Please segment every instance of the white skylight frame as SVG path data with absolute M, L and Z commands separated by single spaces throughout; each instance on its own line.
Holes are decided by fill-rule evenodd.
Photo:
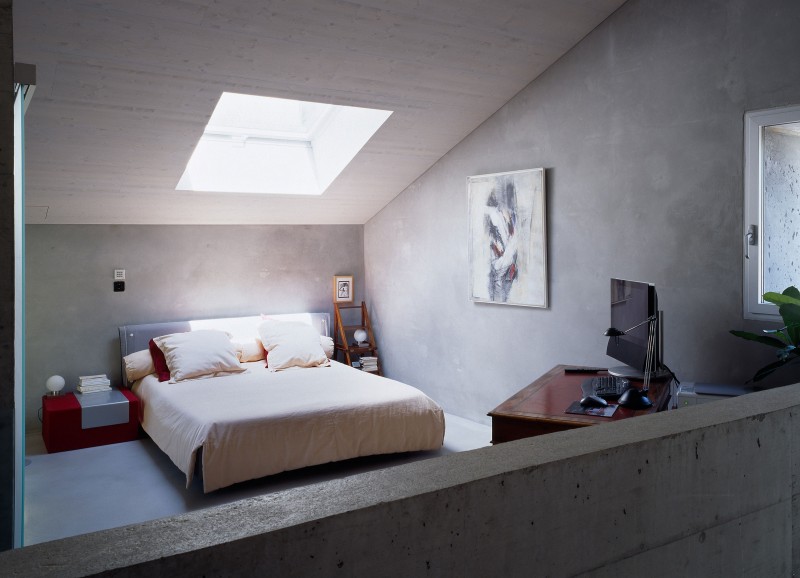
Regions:
M 176 188 L 182 190 L 224 193 L 243 193 L 285 195 L 322 195 L 389 117 L 393 111 L 336 105 L 223 92 Z

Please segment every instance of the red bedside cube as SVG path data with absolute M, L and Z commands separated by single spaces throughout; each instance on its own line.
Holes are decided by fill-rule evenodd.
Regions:
M 139 432 L 139 400 L 133 393 L 125 389 L 118 390 L 128 399 L 129 418 L 127 423 L 82 429 L 82 407 L 73 393 L 56 396 L 43 396 L 42 434 L 47 451 L 51 453 L 136 440 Z

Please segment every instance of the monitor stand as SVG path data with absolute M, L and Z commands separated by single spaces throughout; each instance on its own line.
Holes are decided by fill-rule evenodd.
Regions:
M 644 372 L 633 367 L 625 365 L 620 366 L 610 367 L 607 372 L 613 376 L 622 377 L 635 380 L 644 381 Z M 651 379 L 660 379 L 668 376 L 669 375 L 668 371 L 663 368 L 661 368 L 651 375 Z

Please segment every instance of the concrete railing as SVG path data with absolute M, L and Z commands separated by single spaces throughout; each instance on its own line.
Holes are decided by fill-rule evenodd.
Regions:
M 797 417 L 800 407 L 800 384 L 724 401 L 584 429 L 558 433 L 414 463 L 252 499 L 166 519 L 50 542 L 0 554 L 0 567 L 4 576 L 77 576 L 109 573 L 115 576 L 569 576 L 788 576 L 798 569 L 794 478 L 798 472 Z

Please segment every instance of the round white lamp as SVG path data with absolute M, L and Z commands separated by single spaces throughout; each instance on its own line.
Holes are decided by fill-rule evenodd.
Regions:
M 58 375 L 53 375 L 46 380 L 45 386 L 49 393 L 48 395 L 55 396 L 59 395 L 61 390 L 65 387 L 65 379 Z
M 354 333 L 354 337 L 360 346 L 366 345 L 366 343 L 368 336 L 367 332 L 363 329 L 357 329 Z

